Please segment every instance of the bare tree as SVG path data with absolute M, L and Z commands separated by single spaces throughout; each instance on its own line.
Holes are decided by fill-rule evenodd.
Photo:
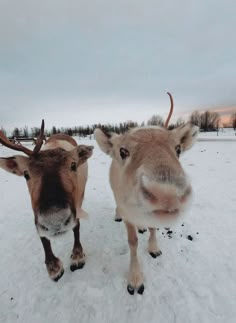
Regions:
M 164 126 L 164 122 L 162 117 L 158 115 L 154 115 L 147 121 L 147 125 L 150 125 L 148 126 L 153 125 L 162 126 L 162 127 Z
M 29 137 L 29 131 L 27 126 L 26 125 L 23 129 L 23 136 L 27 138 Z
M 16 138 L 20 136 L 20 131 L 18 127 L 15 127 L 12 133 L 12 137 L 16 137 Z
M 40 128 L 36 127 L 32 127 L 34 128 L 31 128 L 31 132 L 33 137 L 38 137 L 40 133 Z
M 236 111 L 232 113 L 234 114 L 231 115 L 230 121 L 232 122 L 230 122 L 232 127 L 233 127 L 234 130 L 236 130 Z
M 215 131 L 218 129 L 219 125 L 220 118 L 218 113 L 216 112 L 212 112 L 206 111 L 200 115 L 200 119 L 201 123 L 200 124 L 200 128 L 204 131 Z
M 201 116 L 199 112 L 198 111 L 194 111 L 191 115 L 190 117 L 190 121 L 192 124 L 200 127 L 201 123 Z

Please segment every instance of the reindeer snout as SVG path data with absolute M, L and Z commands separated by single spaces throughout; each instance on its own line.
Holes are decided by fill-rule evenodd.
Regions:
M 143 197 L 149 204 L 152 209 L 152 212 L 156 215 L 178 215 L 185 207 L 188 201 L 191 194 L 191 186 L 187 184 L 183 186 L 179 186 L 173 183 L 159 182 L 151 181 L 147 182 L 147 180 L 141 187 Z
M 40 236 L 46 236 L 51 237 L 56 235 L 67 231 L 72 229 L 76 224 L 76 222 L 69 208 L 66 209 L 56 210 L 51 210 L 51 212 L 43 213 L 44 214 L 40 213 L 37 215 L 37 221 L 36 225 L 39 232 Z

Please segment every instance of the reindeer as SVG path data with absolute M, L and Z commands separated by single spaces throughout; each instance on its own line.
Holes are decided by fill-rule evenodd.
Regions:
M 85 263 L 85 257 L 82 246 L 80 242 L 80 223 L 79 218 L 85 214 L 81 208 L 83 200 L 88 171 L 87 160 L 92 154 L 93 146 L 77 145 L 76 141 L 68 135 L 62 134 L 57 134 L 50 137 L 42 148 L 44 137 L 44 121 L 42 121 L 41 130 L 33 151 L 21 145 L 17 145 L 9 141 L 7 137 L 0 131 L 0 141 L 5 147 L 22 152 L 28 156 L 18 155 L 5 158 L 0 158 L 0 167 L 9 172 L 20 176 L 24 176 L 29 190 L 36 228 L 40 237 L 45 253 L 45 262 L 48 273 L 52 280 L 57 281 L 61 278 L 64 272 L 63 265 L 60 259 L 55 256 L 51 247 L 50 239 L 72 229 L 74 233 L 74 244 L 71 257 L 71 263 L 70 267 L 71 271 L 81 269 Z
M 130 251 L 130 262 L 127 289 L 132 296 L 136 290 L 139 294 L 143 294 L 144 290 L 144 281 L 137 254 L 138 240 L 136 231 L 136 227 L 148 227 L 150 234 L 148 245 L 148 252 L 154 258 L 158 257 L 162 253 L 157 244 L 156 229 L 159 225 L 176 219 L 183 212 L 187 205 L 191 195 L 191 186 L 187 177 L 180 163 L 179 158 L 183 152 L 191 148 L 197 136 L 198 128 L 188 123 L 170 131 L 167 128 L 173 109 L 173 100 L 171 94 L 169 94 L 171 101 L 171 109 L 164 128 L 155 126 L 134 128 L 124 134 L 107 133 L 100 129 L 95 129 L 95 137 L 98 144 L 102 151 L 111 156 L 112 160 L 110 171 L 110 182 L 116 202 L 116 208 L 117 212 L 124 222 L 126 226 Z

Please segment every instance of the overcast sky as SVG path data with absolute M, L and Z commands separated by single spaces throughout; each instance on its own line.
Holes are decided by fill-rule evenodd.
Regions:
M 236 105 L 236 6 L 235 0 L 104 0 L 49 0 L 45 1 L 25 0 L 0 0 L 0 124 L 5 128 L 28 125 L 33 126 L 40 125 L 41 119 L 45 119 L 46 127 L 57 126 L 68 126 L 90 124 L 98 122 L 117 122 L 131 119 L 135 121 L 147 120 L 152 114 L 168 115 L 169 99 L 165 92 L 170 91 L 174 97 L 176 117 L 196 109 L 215 108 L 228 108 L 230 112 Z

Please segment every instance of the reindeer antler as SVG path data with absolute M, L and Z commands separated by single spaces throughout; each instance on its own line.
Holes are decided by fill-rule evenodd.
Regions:
M 169 94 L 171 105 L 170 109 L 169 114 L 166 121 L 164 125 L 165 128 L 169 127 L 168 126 L 169 121 L 173 112 L 174 103 L 173 102 L 173 98 L 171 94 L 172 93 L 167 92 L 168 96 Z
M 44 120 L 42 120 L 41 128 L 39 137 L 37 138 L 36 145 L 33 151 L 27 148 L 22 145 L 18 145 L 13 143 L 4 135 L 2 131 L 0 131 L 0 142 L 5 146 L 9 148 L 17 151 L 21 151 L 25 153 L 26 155 L 31 156 L 36 155 L 39 151 L 43 143 L 44 135 Z
M 36 141 L 36 144 L 33 150 L 33 155 L 35 155 L 40 151 L 42 144 L 43 146 L 43 141 L 45 136 L 44 135 L 44 129 L 45 123 L 44 125 L 44 120 L 42 120 L 41 129 L 40 128 L 40 133 Z

